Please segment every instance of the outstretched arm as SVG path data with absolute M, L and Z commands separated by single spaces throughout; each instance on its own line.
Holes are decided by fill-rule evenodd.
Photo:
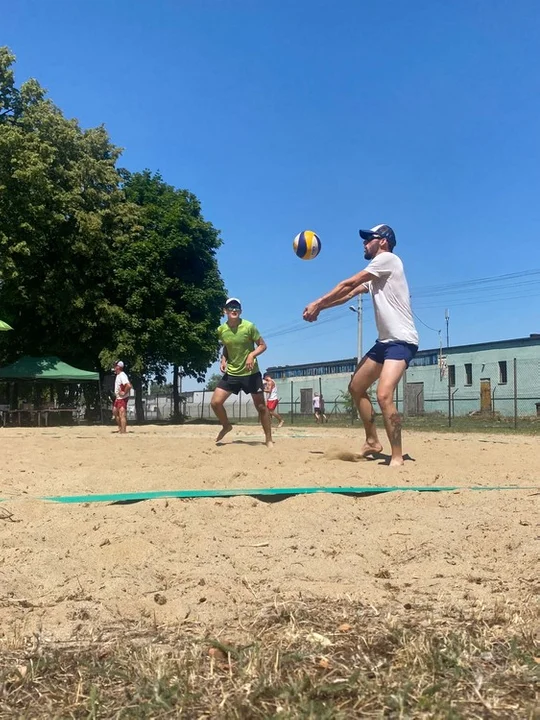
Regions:
M 326 309 L 336 306 L 344 304 L 352 299 L 357 296 L 361 294 L 369 292 L 368 287 L 363 283 L 353 290 L 347 293 L 342 297 L 335 300 L 326 306 Z
M 309 304 L 304 310 L 303 317 L 306 321 L 311 322 L 317 320 L 319 313 L 323 310 L 344 303 L 348 300 L 363 292 L 368 292 L 364 284 L 376 278 L 370 273 L 369 273 L 364 270 L 349 278 L 340 282 L 328 293 L 317 300 Z

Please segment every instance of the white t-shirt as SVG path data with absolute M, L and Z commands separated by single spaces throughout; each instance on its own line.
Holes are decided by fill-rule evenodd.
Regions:
M 379 342 L 403 342 L 418 345 L 419 337 L 414 323 L 410 301 L 409 289 L 405 275 L 402 260 L 391 252 L 384 252 L 373 258 L 365 270 L 376 277 L 366 284 L 372 296 Z
M 128 377 L 123 371 L 116 375 L 115 380 L 115 388 L 114 390 L 116 398 L 120 399 L 126 396 L 127 394 L 121 392 L 120 386 L 130 383 Z
M 314 396 L 312 403 L 313 405 L 313 409 L 320 409 L 320 396 Z
M 278 396 L 276 383 L 272 380 L 266 381 L 266 389 L 267 401 L 271 401 L 278 400 Z

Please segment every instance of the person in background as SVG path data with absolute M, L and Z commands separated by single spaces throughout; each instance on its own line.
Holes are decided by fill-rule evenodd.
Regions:
M 277 408 L 279 401 L 276 383 L 268 373 L 266 373 L 263 378 L 264 382 L 264 388 L 266 399 L 266 405 L 271 416 L 278 421 L 278 428 L 280 428 L 284 425 L 284 421 L 280 414 L 277 412 Z
M 124 434 L 127 432 L 127 407 L 130 391 L 132 387 L 127 375 L 124 370 L 124 363 L 120 360 L 115 363 L 114 371 L 116 375 L 115 380 L 115 386 L 114 390 L 115 398 L 113 405 L 113 414 L 117 423 L 119 433 Z
M 324 413 L 324 402 L 322 396 L 317 391 L 314 395 L 312 403 L 313 407 L 313 413 L 317 424 L 321 423 L 325 420 L 328 421 Z

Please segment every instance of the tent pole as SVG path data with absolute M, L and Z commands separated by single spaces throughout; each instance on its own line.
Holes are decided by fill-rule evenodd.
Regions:
M 103 411 L 102 392 L 101 381 L 101 377 L 99 377 L 98 380 L 99 403 L 100 409 L 100 419 L 102 426 L 104 423 Z

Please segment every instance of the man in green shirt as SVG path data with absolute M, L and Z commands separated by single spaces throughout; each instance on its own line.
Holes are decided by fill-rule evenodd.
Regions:
M 241 317 L 242 308 L 238 298 L 229 298 L 225 305 L 227 321 L 218 328 L 219 341 L 224 346 L 219 369 L 224 375 L 214 391 L 211 401 L 212 409 L 223 426 L 216 439 L 219 443 L 232 428 L 223 404 L 231 394 L 237 394 L 242 390 L 247 394 L 251 394 L 254 405 L 257 409 L 265 435 L 267 447 L 272 448 L 271 417 L 265 403 L 263 382 L 256 358 L 266 350 L 267 346 L 255 325 Z

